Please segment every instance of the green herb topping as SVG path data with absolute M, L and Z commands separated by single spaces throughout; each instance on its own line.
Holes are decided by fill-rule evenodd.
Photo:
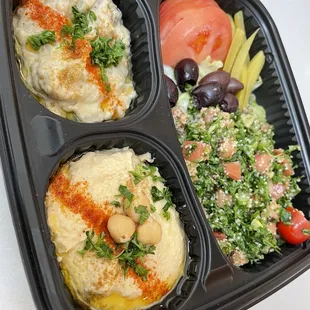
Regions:
M 84 13 L 78 11 L 78 7 L 74 6 L 72 8 L 73 19 L 72 22 L 72 26 L 68 25 L 64 25 L 62 28 L 62 35 L 64 36 L 68 36 L 68 35 L 72 37 L 71 46 L 71 48 L 75 49 L 75 43 L 77 39 L 83 39 L 85 35 L 91 31 L 92 29 L 89 25 L 89 21 L 94 21 L 96 20 L 96 16 L 94 12 L 90 11 L 88 15 Z
M 126 186 L 122 185 L 119 186 L 119 191 L 125 198 L 125 207 L 126 209 L 129 208 L 132 201 L 134 197 L 134 195 L 130 192 Z
M 114 66 L 118 65 L 125 54 L 125 44 L 120 40 L 114 40 L 110 38 L 106 37 L 100 37 L 100 36 L 91 42 L 92 50 L 90 54 L 93 66 L 94 65 L 100 66 L 100 74 L 103 82 L 106 86 L 106 90 L 110 92 L 110 87 L 107 76 L 106 77 L 105 69 Z
M 115 200 L 114 200 L 110 202 L 110 204 L 116 207 L 121 207 L 121 206 L 120 202 L 119 202 Z
M 143 266 L 137 262 L 137 259 L 140 259 L 144 257 L 149 254 L 156 254 L 153 252 L 157 249 L 154 245 L 150 246 L 147 246 L 143 245 L 137 241 L 136 237 L 136 233 L 135 233 L 130 241 L 125 244 L 124 243 L 124 248 L 123 253 L 119 255 L 118 259 L 120 264 L 124 270 L 124 274 L 126 275 L 127 274 L 130 267 L 133 268 L 134 272 L 139 276 L 146 282 L 147 278 L 148 270 Z
M 150 209 L 152 213 L 156 212 L 156 207 L 154 205 L 150 204 Z
M 96 252 L 96 253 L 99 258 L 103 258 L 113 259 L 114 255 L 113 256 L 113 251 L 104 240 L 105 235 L 103 231 L 100 235 L 101 236 L 97 236 L 97 240 L 95 243 L 93 239 L 95 235 L 94 231 L 86 231 L 87 240 L 83 250 L 77 252 L 83 256 L 87 251 L 92 251 Z
M 104 233 L 101 233 L 100 236 L 97 236 L 97 240 L 98 241 L 94 242 L 95 235 L 94 231 L 87 231 L 86 233 L 87 239 L 83 250 L 77 252 L 82 256 L 88 251 L 95 252 L 99 258 L 117 259 L 124 271 L 125 277 L 128 272 L 129 268 L 132 268 L 136 274 L 142 278 L 145 282 L 147 279 L 148 269 L 147 269 L 137 261 L 149 254 L 155 254 L 156 247 L 154 245 L 150 246 L 143 245 L 137 241 L 136 232 L 130 241 L 124 244 L 117 246 L 122 249 L 120 253 L 116 256 L 113 254 L 114 252 L 107 244 L 104 240 Z
M 169 208 L 173 207 L 173 204 L 171 194 L 168 188 L 164 188 L 163 191 L 160 191 L 156 186 L 152 186 L 151 190 L 151 194 L 153 202 L 156 202 L 165 199 L 166 201 L 166 203 L 162 210 L 162 214 L 168 221 L 170 218 Z
M 154 182 L 158 181 L 162 182 L 166 181 L 163 178 L 157 175 L 156 176 L 157 168 L 154 166 L 152 166 L 144 164 L 138 164 L 135 169 L 134 171 L 130 171 L 134 178 L 134 184 L 136 185 L 140 183 L 141 181 L 150 176 Z
M 147 208 L 146 206 L 139 205 L 139 206 L 134 208 L 135 212 L 138 214 L 140 214 L 139 224 L 141 225 L 149 218 L 150 214 L 150 213 Z
M 96 15 L 93 11 L 89 11 L 88 16 L 89 20 L 92 22 L 96 21 L 97 20 L 97 16 Z
M 54 31 L 45 30 L 41 33 L 36 35 L 32 35 L 27 38 L 27 42 L 30 44 L 33 49 L 37 51 L 40 50 L 41 47 L 46 44 L 54 43 L 56 42 L 56 38 L 55 33 Z

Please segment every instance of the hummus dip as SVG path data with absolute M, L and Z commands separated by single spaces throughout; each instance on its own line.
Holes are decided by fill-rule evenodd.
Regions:
M 144 309 L 162 299 L 174 286 L 183 274 L 184 269 L 186 244 L 178 213 L 171 201 L 171 196 L 156 168 L 144 161 L 151 162 L 150 153 L 138 156 L 129 148 L 91 152 L 87 153 L 77 160 L 69 162 L 61 167 L 50 183 L 45 201 L 48 222 L 51 232 L 51 236 L 56 248 L 56 254 L 67 285 L 78 302 L 91 309 L 113 309 L 117 310 Z M 122 239 L 123 243 L 115 242 L 116 234 L 126 226 L 121 224 L 119 218 L 124 219 L 132 225 L 128 240 Z M 141 248 L 150 250 L 148 255 L 137 257 L 133 264 L 124 264 L 127 253 L 130 257 L 131 250 L 126 252 L 126 248 L 139 252 Z M 156 227 L 143 232 L 142 227 L 156 223 Z M 128 211 L 141 211 L 140 208 L 148 213 L 134 214 Z M 112 218 L 118 219 L 111 229 Z M 120 234 L 121 238 L 126 238 L 126 234 Z M 90 246 L 91 238 L 95 247 Z
M 130 50 L 130 33 L 123 25 L 121 12 L 111 0 L 24 0 L 16 10 L 13 17 L 13 32 L 17 56 L 20 63 L 22 77 L 27 87 L 43 105 L 56 114 L 69 119 L 86 123 L 101 122 L 106 120 L 122 118 L 136 95 L 131 77 Z

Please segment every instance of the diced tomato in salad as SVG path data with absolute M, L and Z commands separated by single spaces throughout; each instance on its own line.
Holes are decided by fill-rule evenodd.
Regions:
M 271 197 L 276 200 L 280 199 L 285 193 L 286 189 L 287 189 L 287 185 L 286 184 L 276 183 L 277 184 L 270 183 L 269 185 L 269 189 Z
M 232 163 L 228 163 L 224 164 L 224 170 L 226 175 L 232 179 L 237 181 L 241 179 L 241 166 L 239 162 L 230 162 Z
M 193 162 L 197 162 L 208 159 L 208 155 L 209 149 L 207 144 L 202 142 L 192 141 L 185 141 L 183 147 L 183 155 L 185 159 L 190 161 Z
M 255 155 L 255 169 L 260 172 L 263 173 L 267 171 L 269 167 L 272 160 L 272 156 L 268 154 L 259 154 Z

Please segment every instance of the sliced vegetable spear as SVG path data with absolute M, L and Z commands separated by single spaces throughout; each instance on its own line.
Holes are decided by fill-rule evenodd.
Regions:
M 264 53 L 260 50 L 254 57 L 251 61 L 249 66 L 247 82 L 246 87 L 246 92 L 242 108 L 248 105 L 249 99 L 252 92 L 255 84 L 258 79 L 261 72 L 264 66 L 265 62 L 265 57 Z
M 232 37 L 234 37 L 236 29 L 235 23 L 231 15 L 227 14 L 228 17 L 230 21 L 232 29 Z
M 245 36 L 244 31 L 239 28 L 237 28 L 230 48 L 227 56 L 226 59 L 223 70 L 230 73 L 232 69 L 236 58 L 241 48 L 242 44 L 242 38 Z
M 257 29 L 245 43 L 242 47 L 236 59 L 232 69 L 231 74 L 232 77 L 237 79 L 238 80 L 240 79 L 241 73 L 246 62 L 247 57 L 250 49 L 256 36 L 260 29 Z
M 246 30 L 245 26 L 244 17 L 243 11 L 239 11 L 234 15 L 235 27 L 240 29 L 244 31 L 244 35 L 242 39 L 241 38 L 242 44 L 242 45 L 246 42 L 247 38 L 246 34 Z M 247 54 L 246 62 L 246 66 L 249 64 L 250 60 L 250 56 L 248 55 Z
M 243 11 L 238 11 L 240 12 L 237 12 L 234 16 L 235 27 L 240 29 L 244 31 L 245 32 L 246 30 L 245 29 L 244 18 Z
M 246 88 L 248 77 L 248 70 L 247 66 L 244 66 L 241 74 L 240 81 L 244 85 L 244 89 L 240 91 L 237 95 L 237 97 L 239 101 L 239 109 L 242 110 L 245 106 L 245 104 Z

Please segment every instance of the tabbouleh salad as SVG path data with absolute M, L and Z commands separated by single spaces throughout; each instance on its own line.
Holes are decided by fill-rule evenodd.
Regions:
M 189 172 L 202 205 L 205 209 L 206 215 L 223 252 L 230 257 L 234 265 L 242 265 L 249 262 L 253 263 L 264 258 L 264 254 L 274 251 L 279 251 L 279 245 L 283 242 L 277 234 L 277 223 L 280 219 L 281 211 L 286 207 L 291 205 L 291 200 L 299 192 L 298 179 L 293 177 L 291 154 L 298 147 L 291 147 L 287 150 L 275 149 L 273 137 L 274 133 L 273 127 L 266 122 L 265 113 L 263 108 L 254 102 L 245 109 L 231 114 L 222 111 L 217 107 L 202 108 L 201 111 L 191 108 L 187 114 L 177 106 L 172 109 Z M 227 171 L 228 164 L 233 164 L 232 169 Z

